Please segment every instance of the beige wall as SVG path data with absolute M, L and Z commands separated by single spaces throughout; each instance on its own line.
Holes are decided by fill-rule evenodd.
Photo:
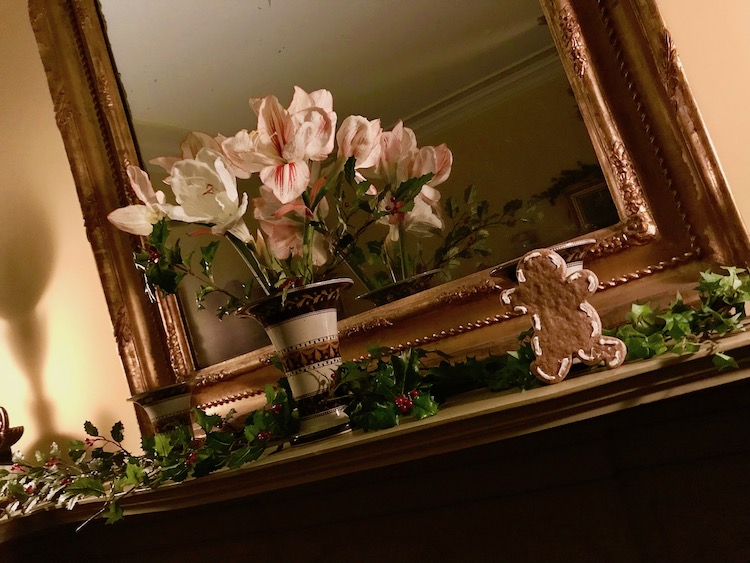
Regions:
M 28 427 L 20 447 L 29 452 L 53 438 L 81 437 L 83 420 L 90 419 L 104 429 L 120 418 L 125 422 L 131 448 L 136 442 L 136 425 L 131 406 L 125 402 L 128 395 L 101 289 L 82 223 L 82 219 L 60 135 L 57 130 L 45 79 L 26 12 L 26 0 L 1 0 L 0 5 L 0 129 L 4 141 L 0 155 L 0 349 L 0 404 L 9 410 L 12 422 Z M 747 165 L 746 131 L 750 129 L 750 114 L 745 109 L 750 88 L 750 4 L 745 0 L 722 0 L 706 10 L 704 0 L 660 0 L 667 26 L 671 30 L 686 71 L 745 221 L 750 222 L 750 169 Z
M 747 138 L 750 127 L 750 113 L 747 109 L 750 96 L 750 3 L 746 0 L 719 0 L 710 4 L 702 0 L 657 0 L 662 15 L 675 43 L 686 74 L 721 162 L 726 176 L 746 225 L 750 225 L 750 143 Z
M 8 410 L 11 423 L 26 426 L 26 431 L 18 447 L 28 453 L 48 445 L 52 438 L 62 442 L 84 436 L 82 422 L 89 418 L 104 431 L 120 418 L 125 424 L 129 447 L 136 447 L 139 441 L 133 407 L 125 401 L 129 396 L 93 257 L 86 236 L 73 180 L 55 120 L 47 83 L 27 15 L 26 0 L 1 0 L 0 5 L 0 126 L 3 142 L 0 151 L 0 405 Z

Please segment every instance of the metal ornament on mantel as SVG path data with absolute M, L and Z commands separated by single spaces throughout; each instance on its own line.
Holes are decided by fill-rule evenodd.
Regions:
M 589 270 L 581 269 L 568 273 L 569 269 L 564 259 L 552 249 L 538 249 L 523 255 L 516 268 L 517 286 L 503 291 L 500 299 L 503 304 L 531 317 L 533 332 L 531 343 L 536 360 L 531 364 L 531 370 L 537 378 L 546 383 L 559 383 L 566 377 L 576 356 L 586 365 L 594 366 L 603 362 L 609 369 L 623 364 L 627 351 L 625 345 L 620 339 L 603 335 L 600 317 L 597 311 L 588 301 L 588 297 L 594 294 L 599 284 L 597 276 Z
M 5 408 L 0 407 L 0 464 L 10 464 L 12 461 L 12 446 L 22 437 L 24 430 L 24 426 L 11 427 L 10 424 L 8 414 Z

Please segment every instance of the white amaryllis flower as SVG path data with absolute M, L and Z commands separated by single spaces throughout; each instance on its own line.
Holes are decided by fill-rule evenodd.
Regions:
M 284 109 L 275 96 L 251 100 L 251 105 L 258 115 L 258 126 L 256 131 L 250 132 L 243 130 L 236 135 L 225 140 L 222 144 L 224 152 L 234 165 L 250 173 L 258 172 L 264 185 L 271 189 L 278 200 L 283 203 L 290 203 L 299 197 L 308 187 L 310 180 L 309 161 L 323 161 L 333 151 L 336 117 L 332 109 L 332 97 L 329 91 L 321 90 L 309 94 L 296 86 L 294 97 L 288 109 Z
M 165 203 L 165 194 L 161 191 L 154 191 L 149 176 L 141 169 L 133 165 L 127 167 L 127 174 L 132 188 L 138 198 L 143 204 L 130 205 L 113 211 L 108 215 L 108 220 L 119 229 L 132 234 L 143 236 L 149 236 L 153 229 L 153 225 L 166 216 L 173 206 Z
M 439 212 L 439 208 L 420 194 L 414 199 L 414 206 L 410 212 L 401 212 L 396 209 L 389 215 L 378 220 L 381 223 L 389 224 L 389 232 L 385 239 L 387 244 L 398 242 L 400 236 L 399 232 L 401 228 L 406 232 L 420 237 L 433 235 L 436 230 L 442 230 L 444 224 Z M 440 193 L 434 190 L 436 201 L 440 200 Z
M 220 235 L 230 232 L 244 242 L 252 242 L 252 236 L 243 220 L 248 204 L 248 196 L 244 193 L 240 199 L 237 187 L 236 178 L 228 169 L 221 154 L 209 148 L 201 148 L 194 159 L 186 159 L 176 162 L 171 170 L 170 183 L 179 206 L 171 209 L 168 216 L 172 219 L 189 223 L 201 223 L 210 225 L 213 234 Z
M 187 134 L 180 143 L 181 156 L 168 156 L 155 158 L 149 161 L 150 163 L 161 167 L 169 174 L 173 165 L 180 160 L 189 159 L 194 159 L 199 151 L 203 148 L 209 148 L 220 153 L 222 152 L 221 143 L 227 138 L 222 135 L 214 137 L 198 131 L 194 131 Z M 249 178 L 250 174 L 246 171 L 234 166 L 229 159 L 225 157 L 224 162 L 233 174 L 239 178 Z M 169 185 L 169 175 L 163 182 Z

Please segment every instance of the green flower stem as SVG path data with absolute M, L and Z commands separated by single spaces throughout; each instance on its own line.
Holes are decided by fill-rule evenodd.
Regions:
M 303 263 L 302 280 L 305 285 L 313 281 L 313 268 L 312 247 L 314 235 L 314 227 L 306 217 L 303 232 Z
M 242 259 L 252 272 L 258 284 L 262 289 L 266 295 L 270 295 L 273 289 L 272 285 L 256 258 L 245 243 L 227 231 L 226 237 L 237 251 Z
M 346 260 L 344 257 L 341 261 L 345 262 L 350 269 L 358 280 L 370 291 L 376 289 L 376 286 L 370 279 L 363 271 L 359 266 Z
M 398 227 L 399 237 L 400 266 L 401 274 L 401 279 L 403 280 L 408 278 L 407 271 L 408 271 L 406 250 L 405 231 L 403 223 L 399 223 Z

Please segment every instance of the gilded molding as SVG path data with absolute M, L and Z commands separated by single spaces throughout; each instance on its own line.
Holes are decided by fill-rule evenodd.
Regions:
M 352 326 L 342 331 L 341 336 L 344 337 L 349 337 L 358 334 L 368 332 L 375 329 L 393 326 L 394 323 L 390 320 L 383 317 L 377 317 L 377 318 Z
M 111 87 L 109 82 L 106 78 L 100 77 L 96 83 L 96 92 L 102 106 L 110 109 L 114 107 L 114 102 L 112 94 Z
M 68 98 L 63 91 L 58 91 L 54 96 L 53 104 L 57 126 L 62 131 L 67 130 L 72 124 L 73 115 Z
M 498 292 L 502 289 L 494 280 L 486 280 L 481 283 L 462 286 L 453 291 L 441 294 L 435 300 L 440 303 L 449 304 L 463 302 L 489 294 Z
M 600 283 L 598 287 L 598 291 L 602 291 L 614 288 L 629 282 L 677 267 L 683 264 L 696 260 L 700 257 L 700 249 L 695 249 L 665 261 L 661 261 L 655 265 L 651 265 L 646 267 Z
M 666 88 L 669 95 L 675 105 L 679 104 L 678 97 L 678 90 L 680 89 L 681 81 L 679 77 L 682 75 L 682 68 L 678 54 L 669 31 L 665 30 L 663 46 L 664 50 L 662 54 L 663 58 L 662 71 Z
M 568 6 L 563 6 L 558 13 L 558 17 L 568 55 L 571 61 L 576 76 L 582 78 L 585 76 L 588 65 L 588 59 L 583 39 L 581 33 L 580 25 L 577 19 Z
M 386 354 L 394 354 L 406 351 L 410 348 L 423 346 L 435 343 L 445 339 L 453 337 L 480 329 L 489 326 L 497 324 L 522 315 L 521 313 L 515 312 L 509 312 L 507 313 L 499 314 L 463 324 L 456 327 L 445 330 L 420 337 L 413 340 L 391 346 L 384 349 Z M 372 354 L 369 353 L 353 359 L 352 361 L 365 361 L 372 358 Z
M 622 142 L 618 140 L 613 143 L 611 152 L 609 156 L 618 181 L 617 188 L 622 196 L 627 216 L 630 217 L 637 216 L 641 218 L 643 222 L 650 224 L 650 228 L 655 231 L 655 227 L 639 181 L 634 169 L 629 153 Z
M 245 399 L 264 394 L 266 391 L 259 389 L 250 389 L 250 390 L 227 396 L 200 404 L 197 408 L 204 410 L 215 407 L 225 405 Z

